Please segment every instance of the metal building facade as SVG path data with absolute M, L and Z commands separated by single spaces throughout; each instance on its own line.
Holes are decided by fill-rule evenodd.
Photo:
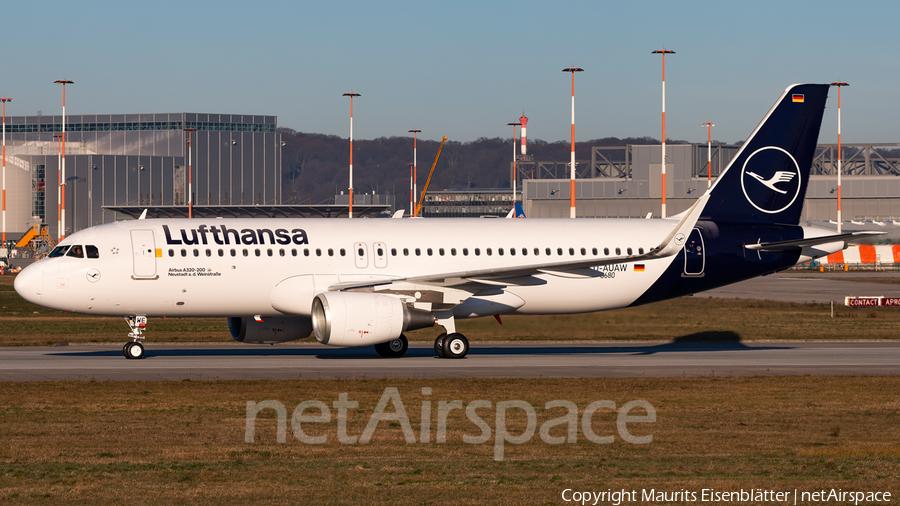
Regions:
M 116 220 L 115 212 L 102 210 L 104 206 L 153 205 L 187 205 L 188 171 L 188 133 L 183 129 L 191 127 L 193 203 L 197 205 L 270 205 L 279 203 L 281 198 L 281 140 L 275 116 L 180 113 L 156 114 L 84 115 L 66 115 L 66 193 L 66 234 L 91 226 Z M 40 200 L 44 201 L 42 221 L 50 226 L 51 235 L 57 236 L 58 188 L 62 116 L 7 116 L 7 171 L 8 203 L 7 230 L 15 236 L 25 232 L 32 222 L 35 211 L 40 211 Z

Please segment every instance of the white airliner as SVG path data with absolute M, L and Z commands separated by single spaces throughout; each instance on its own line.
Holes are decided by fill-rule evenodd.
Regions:
M 53 309 L 89 314 L 124 316 L 132 330 L 122 352 L 128 358 L 142 358 L 147 317 L 226 317 L 234 339 L 247 343 L 275 343 L 307 338 L 312 331 L 322 344 L 337 346 L 373 346 L 383 356 L 403 356 L 408 346 L 404 331 L 440 325 L 445 331 L 435 339 L 435 354 L 447 358 L 464 358 L 469 347 L 466 337 L 456 332 L 456 319 L 512 314 L 567 314 L 615 309 L 682 296 L 777 271 L 843 249 L 853 234 L 831 235 L 827 231 L 797 226 L 828 91 L 828 85 L 793 85 L 784 92 L 713 186 L 686 213 L 662 219 L 145 219 L 98 225 L 68 236 L 45 258 L 24 269 L 15 280 L 15 290 L 26 300 Z

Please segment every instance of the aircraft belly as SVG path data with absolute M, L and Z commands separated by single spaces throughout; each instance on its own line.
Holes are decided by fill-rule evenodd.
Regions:
M 520 297 L 526 302 L 514 314 L 560 314 L 601 311 L 626 307 L 630 305 L 652 286 L 672 262 L 671 258 L 649 261 L 644 264 L 620 264 L 594 269 L 598 275 L 594 277 L 580 278 L 563 277 L 545 274 L 538 276 L 547 283 L 540 285 L 509 287 L 507 291 Z

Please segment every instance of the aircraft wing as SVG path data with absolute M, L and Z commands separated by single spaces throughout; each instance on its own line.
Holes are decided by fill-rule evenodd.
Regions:
M 600 272 L 590 270 L 590 268 L 623 263 L 638 263 L 650 260 L 668 257 L 677 254 L 682 248 L 689 234 L 694 227 L 708 198 L 706 193 L 690 208 L 685 212 L 679 222 L 658 246 L 641 255 L 607 257 L 532 264 L 525 266 L 489 268 L 393 279 L 374 282 L 341 283 L 328 287 L 332 290 L 355 289 L 401 282 L 441 287 L 466 289 L 468 285 L 487 285 L 516 284 L 514 279 L 526 277 L 541 273 L 550 274 L 566 277 L 585 277 L 600 276 Z M 503 283 L 504 279 L 512 282 Z
M 861 231 L 851 233 L 831 235 L 795 240 L 762 243 L 745 245 L 745 249 L 763 251 L 785 251 L 805 247 L 838 242 L 846 242 L 852 239 L 863 239 L 869 237 L 885 234 L 887 232 L 873 231 Z

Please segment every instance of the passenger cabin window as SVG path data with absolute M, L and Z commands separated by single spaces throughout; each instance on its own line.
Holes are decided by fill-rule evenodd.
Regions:
M 83 251 L 83 247 L 79 245 L 73 245 L 69 250 L 66 256 L 78 258 L 83 258 L 84 256 Z
M 53 258 L 57 257 L 64 256 L 66 252 L 69 248 L 69 246 L 56 246 L 58 247 L 54 248 L 48 256 L 49 258 Z
M 99 257 L 99 249 L 95 246 L 91 245 L 87 245 L 85 248 L 86 250 L 86 254 L 87 258 L 92 259 L 100 258 Z

